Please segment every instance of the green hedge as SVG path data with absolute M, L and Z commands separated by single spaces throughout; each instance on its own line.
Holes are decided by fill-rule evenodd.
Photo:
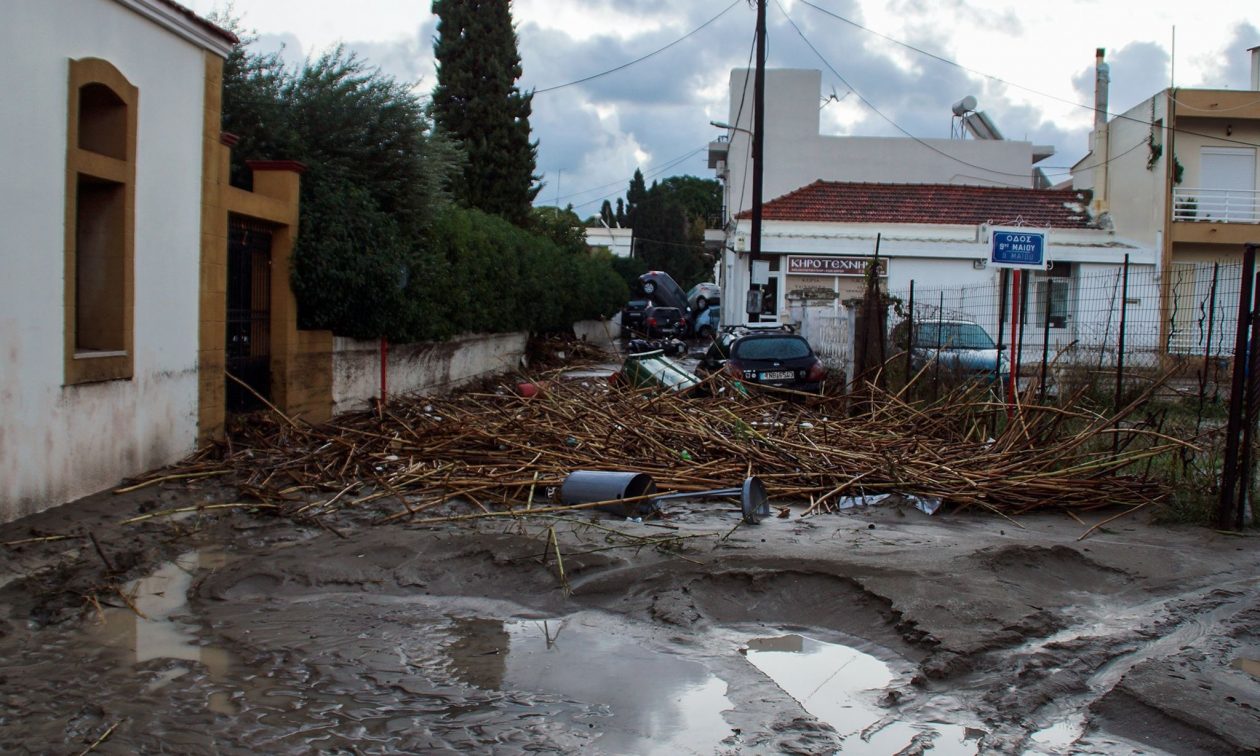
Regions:
M 500 218 L 477 211 L 450 206 L 440 212 L 422 240 L 409 252 L 378 222 L 353 223 L 363 209 L 350 202 L 343 213 L 323 207 L 315 214 L 339 222 L 306 226 L 302 231 L 321 234 L 321 242 L 298 247 L 293 280 L 304 327 L 328 328 L 340 335 L 369 339 L 384 336 L 395 342 L 446 340 L 460 333 L 543 332 L 568 329 L 574 321 L 611 316 L 628 297 L 627 286 L 606 260 L 561 249 L 550 240 L 521 229 Z M 355 238 L 377 245 L 375 254 L 361 256 L 362 265 L 338 265 L 313 253 L 329 242 L 328 233 L 341 232 L 351 244 Z M 363 295 L 365 279 L 384 283 L 369 296 Z

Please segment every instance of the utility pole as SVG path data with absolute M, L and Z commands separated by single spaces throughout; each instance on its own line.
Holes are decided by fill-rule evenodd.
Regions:
M 760 260 L 761 246 L 763 191 L 763 157 L 764 131 L 766 7 L 766 0 L 756 0 L 757 6 L 756 37 L 756 63 L 754 81 L 754 119 L 751 150 L 753 164 L 752 185 L 751 245 L 749 263 L 749 291 L 747 311 L 752 315 L 754 291 L 757 297 L 755 311 L 759 318 L 761 309 L 760 293 L 752 282 L 753 271 L 756 262 Z

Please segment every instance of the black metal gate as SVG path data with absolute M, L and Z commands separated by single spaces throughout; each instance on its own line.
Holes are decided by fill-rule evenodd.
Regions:
M 263 404 L 255 394 L 270 399 L 270 302 L 272 229 L 265 224 L 233 216 L 229 222 L 226 330 L 226 368 L 228 373 L 248 385 L 252 392 L 230 377 L 226 379 L 226 408 L 228 412 L 243 412 L 262 408 Z

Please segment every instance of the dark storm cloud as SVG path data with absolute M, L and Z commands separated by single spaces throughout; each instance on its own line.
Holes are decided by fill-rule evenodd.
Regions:
M 1214 54 L 1198 59 L 1204 71 L 1203 80 L 1198 85 L 1207 88 L 1250 89 L 1250 56 L 1247 50 L 1260 44 L 1260 29 L 1248 22 L 1244 21 L 1236 24 L 1231 31 L 1229 39 L 1225 42 L 1219 51 Z
M 534 95 L 531 125 L 539 145 L 537 168 L 546 184 L 539 201 L 576 204 L 582 216 L 597 211 L 600 198 L 622 196 L 635 167 L 641 167 L 649 180 L 680 174 L 711 177 L 704 151 L 662 171 L 666 163 L 705 146 L 718 132 L 707 121 L 726 119 L 729 72 L 749 65 L 755 14 L 748 2 L 739 2 L 714 22 L 665 51 L 615 73 Z M 846 97 L 846 106 L 859 98 L 846 92 L 853 87 L 887 118 L 864 106 L 862 118 L 851 130 L 854 134 L 943 138 L 950 136 L 951 104 L 969 93 L 978 96 L 981 107 L 1008 137 L 1055 145 L 1061 155 L 1047 162 L 1062 164 L 1065 152 L 1084 152 L 1084 131 L 1047 123 L 1036 109 L 1012 104 L 1006 87 L 952 65 L 910 51 L 800 3 L 790 11 L 801 33 L 789 23 L 780 2 L 769 0 L 768 66 L 821 69 L 824 93 Z M 571 83 L 627 63 L 673 42 L 724 10 L 730 0 L 678 3 L 674 0 L 590 0 L 582 4 L 596 20 L 604 10 L 646 18 L 669 18 L 668 27 L 622 37 L 613 30 L 579 39 L 557 30 L 518 20 L 517 29 L 523 69 L 522 90 L 538 90 Z M 434 84 L 432 47 L 437 24 L 430 17 L 404 40 L 385 43 L 346 43 L 348 47 L 399 80 L 418 83 L 418 90 L 427 94 Z M 907 19 L 928 10 L 945 10 L 963 23 L 1020 32 L 1020 21 L 1011 13 L 997 15 L 976 9 L 963 0 L 893 0 Z M 925 21 L 900 32 L 905 42 L 952 60 L 959 53 L 948 33 Z M 815 0 L 830 13 L 866 24 L 854 0 Z M 1141 49 L 1132 54 L 1134 66 L 1142 62 Z M 636 149 L 648 156 L 637 166 Z
M 722 114 L 725 109 L 725 85 L 730 67 L 746 64 L 747 46 L 751 39 L 754 16 L 741 3 L 686 40 L 645 61 L 606 76 L 535 94 L 531 124 L 539 141 L 539 167 L 548 185 L 540 197 L 547 203 L 555 202 L 556 182 L 561 182 L 560 203 L 592 204 L 597 211 L 599 198 L 621 196 L 636 166 L 650 176 L 666 162 L 706 145 L 716 134 L 704 112 L 707 104 Z M 686 20 L 670 27 L 621 39 L 610 34 L 577 40 L 559 31 L 528 24 L 517 27 L 524 69 L 523 88 L 543 89 L 570 83 L 624 64 L 667 45 L 715 16 L 730 3 L 718 2 L 689 8 Z M 669 170 L 666 174 L 709 175 L 703 152 Z M 637 166 L 631 154 L 618 159 L 608 152 L 629 149 L 635 145 L 651 157 L 645 165 Z M 635 11 L 647 16 L 675 5 L 655 2 L 634 3 Z M 596 165 L 608 170 L 623 165 L 623 180 L 597 177 Z M 714 104 L 701 99 L 700 92 L 720 84 L 722 96 Z M 602 122 L 594 112 L 597 107 L 614 114 Z M 731 39 L 738 39 L 742 53 L 732 53 Z
M 1123 113 L 1157 93 L 1168 87 L 1170 56 L 1161 43 L 1142 41 L 1131 43 L 1114 51 L 1108 51 L 1105 58 L 1110 68 L 1110 78 L 1108 111 L 1113 114 Z M 1094 102 L 1095 67 L 1092 63 L 1072 76 L 1072 83 L 1080 102 L 1092 106 Z
M 427 95 L 436 83 L 433 50 L 433 39 L 436 32 L 436 20 L 429 18 L 417 26 L 414 32 L 405 39 L 387 42 L 357 42 L 346 45 L 385 73 L 400 81 L 418 85 L 419 90 Z

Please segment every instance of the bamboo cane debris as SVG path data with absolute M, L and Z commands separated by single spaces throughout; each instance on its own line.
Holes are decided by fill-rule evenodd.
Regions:
M 1082 511 L 1107 506 L 1139 507 L 1158 501 L 1168 493 L 1155 478 L 1123 473 L 1132 464 L 1187 444 L 1133 424 L 1133 433 L 1143 439 L 1114 456 L 1109 449 L 1116 424 L 1141 406 L 1140 396 L 1118 416 L 1022 403 L 1014 420 L 1004 422 L 1007 405 L 992 402 L 984 392 L 959 390 L 933 404 L 913 403 L 899 395 L 880 392 L 867 398 L 865 414 L 851 418 L 841 396 L 801 401 L 768 394 L 742 395 L 727 383 L 708 397 L 682 397 L 615 388 L 602 381 L 549 380 L 547 393 L 527 398 L 507 390 L 476 390 L 449 397 L 397 397 L 385 412 L 364 411 L 318 427 L 265 416 L 240 428 L 229 443 L 203 449 L 175 470 L 158 471 L 154 477 L 194 476 L 191 481 L 221 474 L 260 509 L 296 518 L 374 507 L 377 521 L 409 520 L 440 505 L 467 503 L 485 512 L 509 511 L 513 517 L 555 510 L 539 503 L 545 492 L 555 491 L 573 469 L 630 470 L 650 474 L 662 490 L 697 491 L 728 486 L 753 474 L 765 481 L 776 499 L 811 501 L 810 514 L 833 512 L 840 496 L 891 491 L 940 499 L 957 508 L 975 507 L 1007 517 L 1048 507 Z M 457 513 L 427 521 L 461 521 Z

